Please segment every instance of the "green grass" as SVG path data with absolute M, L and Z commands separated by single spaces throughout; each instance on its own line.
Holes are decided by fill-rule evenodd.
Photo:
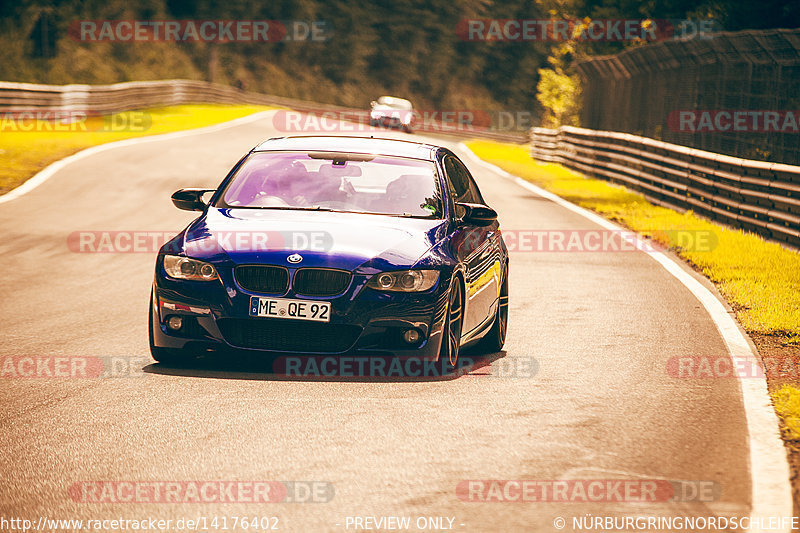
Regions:
M 51 163 L 88 147 L 128 138 L 152 135 L 207 126 L 227 121 L 268 109 L 268 107 L 245 105 L 210 105 L 183 105 L 124 112 L 105 117 L 92 117 L 85 122 L 86 127 L 75 126 L 74 131 L 42 131 L 47 123 L 42 123 L 33 131 L 15 131 L 15 123 L 7 121 L 0 124 L 0 194 L 15 188 Z M 135 127 L 104 128 L 104 124 L 116 124 L 121 125 L 135 123 Z
M 740 321 L 749 332 L 777 335 L 786 343 L 797 343 L 800 339 L 800 255 L 756 235 L 734 230 L 698 217 L 691 212 L 681 213 L 651 204 L 639 194 L 605 181 L 585 177 L 558 164 L 540 163 L 530 157 L 527 146 L 481 141 L 467 143 L 473 152 L 481 158 L 583 207 L 587 208 L 674 249 L 680 256 L 698 267 L 718 288 L 735 309 Z M 774 406 L 785 427 L 785 436 L 790 439 L 800 439 L 800 387 L 786 383 L 778 390 L 771 393 Z M 683 230 L 713 232 L 716 237 L 716 246 L 703 249 L 680 246 L 674 239 L 675 233 Z
M 786 434 L 787 438 L 795 440 L 800 439 L 800 389 L 794 386 L 787 384 L 772 394 L 775 410 L 782 419 L 786 430 Z
M 536 162 L 530 157 L 527 146 L 474 140 L 467 145 L 481 158 L 583 207 L 587 208 L 674 249 L 682 257 L 692 263 L 711 279 L 736 310 L 739 320 L 748 331 L 781 336 L 785 342 L 796 342 L 800 337 L 800 254 L 765 240 L 759 236 L 728 228 L 701 218 L 691 212 L 681 213 L 649 203 L 642 195 L 605 181 L 585 177 L 560 165 Z M 675 240 L 682 230 L 712 232 L 716 242 L 715 247 L 683 247 Z

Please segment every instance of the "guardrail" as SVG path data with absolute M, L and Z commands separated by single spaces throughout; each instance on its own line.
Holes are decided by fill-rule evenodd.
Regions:
M 10 82 L 0 82 L 0 112 L 28 111 L 39 109 L 101 113 L 107 113 L 152 107 L 196 103 L 242 104 L 278 106 L 302 112 L 319 114 L 333 113 L 335 117 L 352 122 L 368 124 L 369 114 L 366 109 L 356 109 L 244 91 L 228 86 L 201 81 L 172 80 L 129 82 L 107 85 L 66 85 L 60 86 Z M 425 133 L 462 138 L 467 137 L 478 137 L 509 142 L 525 142 L 525 132 L 499 132 L 478 128 L 468 131 L 439 122 L 439 128 L 435 124 Z
M 681 210 L 690 210 L 733 227 L 744 229 L 800 249 L 800 166 L 749 160 L 703 151 L 630 134 L 563 126 L 559 129 L 531 128 L 531 154 L 535 159 L 558 163 L 586 174 L 620 184 L 638 191 L 654 203 Z

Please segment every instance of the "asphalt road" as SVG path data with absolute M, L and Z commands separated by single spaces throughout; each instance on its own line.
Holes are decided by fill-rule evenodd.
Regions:
M 353 517 L 410 516 L 414 532 L 418 517 L 450 517 L 455 531 L 558 531 L 553 520 L 563 516 L 572 532 L 572 516 L 671 516 L 748 515 L 750 491 L 746 423 L 737 379 L 675 379 L 666 370 L 670 357 L 727 355 L 714 323 L 690 292 L 647 255 L 637 252 L 514 252 L 511 259 L 509 331 L 506 350 L 491 363 L 462 376 L 438 380 L 287 380 L 253 368 L 206 363 L 192 369 L 170 369 L 150 362 L 147 343 L 147 308 L 155 253 L 76 253 L 67 245 L 69 234 L 79 231 L 179 231 L 194 215 L 174 209 L 168 196 L 182 186 L 214 187 L 244 152 L 275 132 L 269 119 L 220 131 L 116 148 L 73 163 L 27 195 L 0 206 L 0 251 L 4 272 L 0 280 L 2 335 L 0 350 L 0 517 L 110 519 L 226 517 L 231 531 L 234 516 L 275 516 L 281 531 L 356 531 Z M 318 481 L 332 484 L 335 494 L 327 503 L 85 503 L 69 489 L 77 482 L 188 481 Z M 689 480 L 710 483 L 716 490 L 702 501 L 464 502 L 455 491 L 463 480 L 560 480 Z M 499 211 L 503 230 L 597 230 L 590 221 L 497 175 L 464 156 L 489 203 Z M 112 357 L 130 367 L 116 376 L 84 379 L 15 376 L 22 358 Z M 533 375 L 508 375 L 532 362 L 539 370 Z

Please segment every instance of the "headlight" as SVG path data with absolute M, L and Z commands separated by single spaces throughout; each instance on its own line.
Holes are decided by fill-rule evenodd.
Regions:
M 188 280 L 208 281 L 217 280 L 218 276 L 214 267 L 209 263 L 181 256 L 165 255 L 163 261 L 163 265 L 167 275 L 175 279 Z
M 368 287 L 379 290 L 386 291 L 415 292 L 425 291 L 433 287 L 437 282 L 439 275 L 439 270 L 405 270 L 407 271 L 387 272 L 381 273 L 372 277 L 367 284 Z

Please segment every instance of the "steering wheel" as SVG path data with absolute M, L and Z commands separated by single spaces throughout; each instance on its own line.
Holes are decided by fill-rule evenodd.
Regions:
M 263 193 L 258 193 L 248 205 L 254 207 L 286 207 L 291 205 L 282 198 L 278 196 L 271 195 L 267 195 Z

